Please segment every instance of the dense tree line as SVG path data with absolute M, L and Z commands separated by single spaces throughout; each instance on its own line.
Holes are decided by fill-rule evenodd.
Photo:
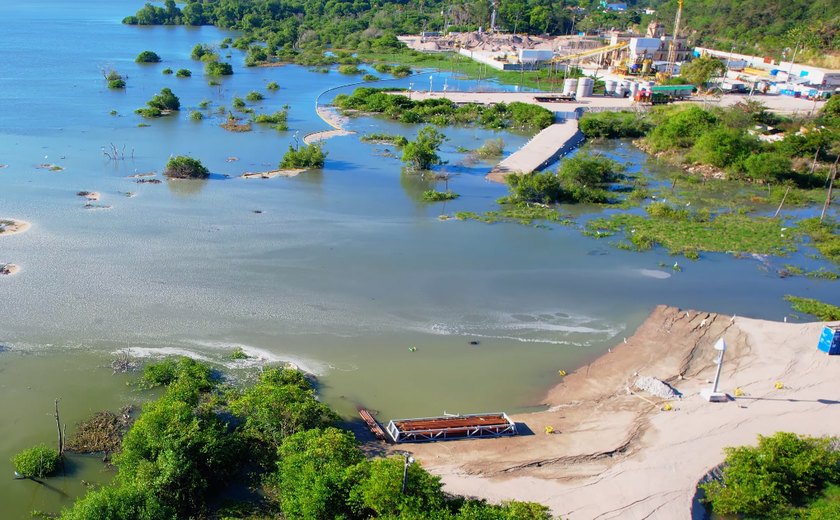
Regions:
M 403 485 L 405 462 L 402 456 L 370 459 L 364 455 L 352 433 L 335 427 L 339 417 L 316 397 L 312 383 L 298 370 L 265 368 L 252 384 L 240 388 L 225 383 L 208 365 L 181 357 L 146 366 L 140 385 L 147 388 L 164 387 L 161 397 L 148 403 L 124 437 L 121 451 L 113 458 L 118 472 L 112 483 L 90 491 L 61 513 L 61 519 L 157 520 L 212 517 L 226 518 L 351 519 L 385 518 L 434 519 L 538 520 L 551 518 L 546 507 L 517 501 L 495 506 L 476 500 L 444 496 L 439 478 L 428 473 L 418 464 L 409 465 Z M 242 484 L 261 488 L 264 501 L 222 505 L 217 498 L 229 488 Z
M 554 116 L 550 110 L 534 105 L 520 102 L 500 103 L 485 106 L 475 103 L 457 104 L 445 98 L 432 98 L 419 101 L 412 100 L 405 96 L 389 94 L 379 89 L 369 88 L 357 88 L 351 95 L 339 94 L 332 102 L 343 111 L 358 111 L 368 113 L 382 114 L 389 118 L 405 123 L 429 123 L 439 126 L 455 124 L 477 124 L 486 128 L 499 129 L 511 128 L 516 129 L 541 130 L 554 123 Z

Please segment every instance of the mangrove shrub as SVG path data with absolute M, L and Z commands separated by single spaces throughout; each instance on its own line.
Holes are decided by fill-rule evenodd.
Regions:
M 209 171 L 199 160 L 186 156 L 176 156 L 169 159 L 164 171 L 164 175 L 174 178 L 207 178 L 209 175 Z
M 279 166 L 282 169 L 323 168 L 327 153 L 325 153 L 319 144 L 305 145 L 296 148 L 290 145 Z
M 427 170 L 433 166 L 441 163 L 441 160 L 437 152 L 442 144 L 446 139 L 444 135 L 431 126 L 426 126 L 419 131 L 416 139 L 405 144 L 403 150 L 402 161 L 419 170 Z
M 24 450 L 13 456 L 11 460 L 14 468 L 17 473 L 24 477 L 34 477 L 41 478 L 54 473 L 57 469 L 61 459 L 58 451 L 43 444 L 40 444 Z
M 140 63 L 157 63 L 161 61 L 161 59 L 159 55 L 152 51 L 142 51 L 135 59 L 135 62 Z
M 623 111 L 615 112 L 585 113 L 579 122 L 579 128 L 586 137 L 593 138 L 635 138 L 644 136 L 649 130 L 651 126 L 644 116 L 634 112 Z
M 204 71 L 206 75 L 213 76 L 233 75 L 233 68 L 229 63 L 216 61 L 212 61 L 205 63 Z

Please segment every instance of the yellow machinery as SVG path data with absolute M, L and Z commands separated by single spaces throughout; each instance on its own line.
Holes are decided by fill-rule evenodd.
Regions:
M 675 19 L 673 34 L 670 44 L 667 60 L 667 63 L 663 72 L 657 74 L 657 78 L 660 83 L 668 79 L 673 75 L 677 51 L 677 41 L 680 25 L 683 4 L 683 0 L 678 0 L 678 7 Z
M 548 63 L 556 63 L 576 60 L 605 53 L 616 50 L 622 49 L 628 46 L 630 42 L 619 42 L 618 44 L 601 47 L 563 56 L 558 56 L 551 59 Z

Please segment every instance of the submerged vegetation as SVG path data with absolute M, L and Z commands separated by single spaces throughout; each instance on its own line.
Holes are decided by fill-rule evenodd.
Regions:
M 840 307 L 831 304 L 825 303 L 815 299 L 792 296 L 793 295 L 786 295 L 785 298 L 796 311 L 817 317 L 821 321 L 836 321 L 840 320 Z
M 125 435 L 114 461 L 118 473 L 112 483 L 91 489 L 59 514 L 62 520 L 101 518 L 119 519 L 242 518 L 415 518 L 462 519 L 469 518 L 543 520 L 552 518 L 547 508 L 536 503 L 508 502 L 498 505 L 443 494 L 439 478 L 428 473 L 418 464 L 407 465 L 402 455 L 383 458 L 367 458 L 352 433 L 336 427 L 340 417 L 317 399 L 312 382 L 298 370 L 266 368 L 249 378 L 250 384 L 228 384 L 206 364 L 185 358 L 163 360 L 146 366 L 140 383 L 143 388 L 161 387 L 163 393 L 143 406 L 142 412 Z M 262 498 L 221 503 L 215 498 L 248 487 L 256 491 Z

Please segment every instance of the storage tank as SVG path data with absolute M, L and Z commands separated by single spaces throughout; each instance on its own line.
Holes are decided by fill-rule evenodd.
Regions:
M 625 86 L 622 84 L 618 84 L 616 87 L 615 92 L 615 96 L 618 97 L 624 97 L 626 90 Z
M 590 78 L 581 78 L 578 80 L 576 96 L 578 100 L 585 97 L 591 97 L 594 85 L 594 81 Z
M 611 95 L 615 93 L 617 85 L 617 81 L 613 80 L 606 80 L 605 83 L 605 95 Z
M 565 95 L 575 94 L 578 84 L 578 80 L 575 78 L 567 78 L 564 82 L 562 93 Z

